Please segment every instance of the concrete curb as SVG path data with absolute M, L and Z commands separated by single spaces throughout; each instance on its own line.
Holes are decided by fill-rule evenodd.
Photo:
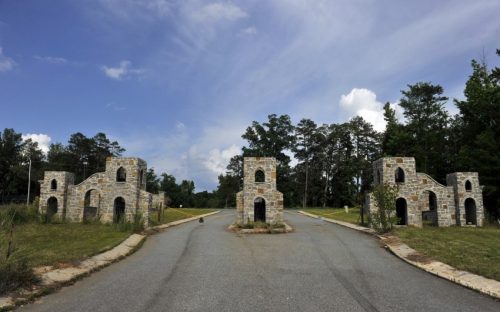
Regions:
M 210 216 L 222 212 L 219 210 L 217 211 L 205 214 L 192 217 L 191 218 L 183 219 L 160 225 L 152 227 L 148 230 L 154 230 L 152 231 L 159 230 L 166 229 L 166 228 L 174 226 L 188 222 L 192 221 L 197 220 L 200 218 Z
M 486 278 L 482 276 L 459 270 L 451 266 L 441 262 L 432 260 L 430 261 L 420 262 L 412 260 L 419 253 L 407 245 L 399 242 L 395 243 L 391 241 L 394 236 L 383 237 L 379 235 L 372 229 L 340 221 L 322 217 L 302 211 L 298 211 L 300 214 L 314 218 L 321 219 L 328 222 L 333 223 L 376 236 L 383 241 L 387 249 L 399 258 L 410 264 L 427 272 L 468 288 L 469 288 L 497 299 L 500 299 L 500 282 L 495 280 Z
M 53 290 L 65 285 L 68 285 L 85 276 L 91 273 L 122 259 L 136 251 L 146 239 L 147 235 L 136 234 L 132 234 L 120 244 L 107 251 L 89 258 L 83 261 L 78 266 L 60 269 L 35 268 L 35 271 L 39 271 L 39 275 L 41 280 L 41 285 L 34 290 L 30 291 L 24 291 L 21 297 L 12 297 L 10 296 L 0 297 L 0 311 L 6 311 L 14 309 L 17 306 L 28 302 L 36 298 L 49 293 Z M 158 230 L 192 221 L 197 220 L 201 217 L 209 216 L 220 212 L 220 210 L 214 212 L 176 221 L 150 228 L 154 230 Z

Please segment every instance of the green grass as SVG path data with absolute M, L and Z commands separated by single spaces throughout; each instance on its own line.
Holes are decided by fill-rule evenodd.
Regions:
M 44 224 L 28 223 L 15 226 L 14 233 L 14 251 L 13 258 L 18 259 L 25 258 L 32 267 L 43 265 L 61 265 L 81 260 L 109 249 L 117 245 L 130 235 L 130 232 L 119 231 L 116 226 L 99 224 L 82 224 L 78 223 L 68 224 Z M 3 230 L 0 234 L 0 246 L 1 256 L 4 257 L 6 246 L 6 234 Z
M 197 208 L 168 208 L 163 211 L 160 222 L 158 222 L 158 213 L 154 212 L 150 215 L 150 219 L 153 224 L 163 224 L 175 221 L 192 217 L 212 212 L 216 211 L 219 209 Z
M 464 270 L 500 281 L 500 228 L 488 227 L 479 228 L 459 227 L 440 228 L 436 227 L 420 228 L 407 227 L 394 230 L 394 234 L 401 238 L 403 242 L 421 253 L 434 259 L 450 265 L 458 269 Z
M 356 224 L 360 224 L 361 219 L 360 218 L 360 207 L 354 207 L 349 209 L 347 214 L 343 208 L 313 208 L 301 209 L 304 211 L 316 215 L 323 217 L 337 220 L 351 223 Z

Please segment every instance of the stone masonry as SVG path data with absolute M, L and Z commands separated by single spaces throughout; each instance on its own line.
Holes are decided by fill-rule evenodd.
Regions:
M 415 159 L 411 157 L 386 157 L 377 160 L 373 164 L 374 187 L 380 184 L 397 185 L 398 189 L 398 198 L 396 204 L 396 212 L 401 221 L 400 224 L 421 227 L 425 221 L 438 226 L 445 226 L 456 225 L 460 226 L 469 225 L 482 226 L 484 221 L 482 191 L 477 172 L 459 172 L 448 174 L 446 178 L 447 186 L 440 184 L 427 174 L 416 172 Z M 366 213 L 373 212 L 377 209 L 372 193 L 367 194 L 364 208 Z
M 237 212 L 237 222 L 240 224 L 245 224 L 257 221 L 267 222 L 273 224 L 283 222 L 283 194 L 277 190 L 276 181 L 277 176 L 276 165 L 276 159 L 271 157 L 245 157 L 243 164 L 244 177 L 243 180 L 243 190 L 236 194 Z
M 115 222 L 120 218 L 131 221 L 136 212 L 141 212 L 147 226 L 149 215 L 152 209 L 160 204 L 164 206 L 165 194 L 154 195 L 146 192 L 146 177 L 147 165 L 145 161 L 139 158 L 127 157 L 109 157 L 106 161 L 106 167 L 105 172 L 96 173 L 74 186 L 74 173 L 59 171 L 45 171 L 43 180 L 41 180 L 40 203 L 39 209 L 41 213 L 46 213 L 51 217 L 56 216 L 60 219 L 75 222 L 97 219 L 103 222 Z

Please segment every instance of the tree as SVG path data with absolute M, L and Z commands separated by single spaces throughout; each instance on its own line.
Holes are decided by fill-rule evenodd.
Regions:
M 28 180 L 29 160 L 31 160 L 32 166 L 32 173 L 30 183 L 32 193 L 36 193 L 36 181 L 40 178 L 43 159 L 43 152 L 38 148 L 38 144 L 30 139 L 24 141 L 21 134 L 12 129 L 7 128 L 0 132 L 0 202 L 14 200 L 19 200 L 19 194 L 24 200 L 28 190 Z
M 302 119 L 295 128 L 296 140 L 296 144 L 291 148 L 295 153 L 295 158 L 299 160 L 299 162 L 303 162 L 305 169 L 305 177 L 303 197 L 303 207 L 305 210 L 307 203 L 308 186 L 309 174 L 309 164 L 317 148 L 318 139 L 314 138 L 318 135 L 317 132 L 317 125 L 312 120 L 308 119 Z
M 443 159 L 442 155 L 443 149 L 447 147 L 447 128 L 449 117 L 443 106 L 449 98 L 442 95 L 444 91 L 442 87 L 438 85 L 434 85 L 428 82 L 420 82 L 414 85 L 408 85 L 408 90 L 402 91 L 403 97 L 400 101 L 399 105 L 404 109 L 403 113 L 407 121 L 407 125 L 403 128 L 409 141 L 406 146 L 407 154 L 415 157 L 417 166 L 417 170 L 425 172 L 442 181 L 447 172 L 446 167 L 446 163 Z
M 161 176 L 162 178 L 160 184 L 160 190 L 165 192 L 167 196 L 169 196 L 171 200 L 171 205 L 174 207 L 178 207 L 180 203 L 180 187 L 176 184 L 176 180 L 174 176 L 166 173 L 162 173 Z
M 75 182 L 78 183 L 94 173 L 105 171 L 106 157 L 120 156 L 125 150 L 115 141 L 111 142 L 104 133 L 97 133 L 94 137 L 90 138 L 79 132 L 71 134 L 67 147 L 60 143 L 55 144 L 51 144 L 48 154 L 47 170 L 61 170 L 75 173 Z
M 500 68 L 496 68 L 489 72 L 485 63 L 481 64 L 473 59 L 472 64 L 472 73 L 467 82 L 464 90 L 465 100 L 455 102 L 460 111 L 458 124 L 461 126 L 460 148 L 458 163 L 459 170 L 468 171 L 478 171 L 481 183 L 485 185 L 483 191 L 485 208 L 491 219 L 500 217 L 500 175 L 500 157 L 498 153 L 500 149 Z
M 160 180 L 155 173 L 153 168 L 149 168 L 147 172 L 146 173 L 146 191 L 150 192 L 151 193 L 158 193 L 160 190 Z

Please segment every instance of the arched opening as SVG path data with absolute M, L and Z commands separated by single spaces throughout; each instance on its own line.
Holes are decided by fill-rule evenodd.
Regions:
M 424 193 L 426 196 L 427 202 L 425 211 L 422 211 L 422 222 L 423 226 L 437 226 L 437 197 L 435 193 L 431 191 L 425 191 Z
M 139 172 L 139 186 L 142 186 L 144 178 L 144 172 L 142 168 Z
M 405 181 L 405 174 L 403 169 L 399 167 L 398 167 L 395 172 L 395 182 L 398 183 L 404 183 Z
M 469 225 L 475 225 L 477 224 L 476 213 L 476 206 L 475 201 L 471 198 L 467 198 L 465 201 L 465 212 L 466 224 Z
M 116 181 L 119 182 L 126 182 L 126 170 L 122 167 L 120 167 L 117 171 L 116 177 Z
M 254 200 L 254 222 L 266 222 L 266 203 L 264 199 L 260 197 L 259 197 Z
M 113 222 L 115 223 L 119 223 L 124 221 L 125 219 L 125 206 L 126 208 L 125 200 L 121 197 L 117 197 L 114 202 L 114 209 Z
M 53 179 L 51 182 L 51 190 L 57 190 L 57 183 L 56 179 Z
M 257 170 L 255 173 L 255 182 L 265 182 L 265 175 L 263 171 L 261 170 Z
M 100 194 L 98 190 L 92 189 L 88 190 L 85 194 L 84 200 L 83 221 L 90 221 L 95 220 L 98 216 L 98 214 L 100 206 Z
M 47 210 L 46 212 L 47 220 L 51 220 L 51 219 L 58 211 L 58 201 L 56 197 L 50 197 L 47 202 Z
M 472 185 L 470 181 L 468 179 L 465 183 L 465 189 L 467 192 L 471 192 L 472 190 Z
M 398 220 L 396 224 L 399 225 L 407 225 L 407 204 L 405 199 L 403 198 L 398 198 L 396 201 L 396 216 Z
M 376 183 L 379 184 L 381 183 L 381 174 L 380 170 L 377 170 L 376 173 Z

